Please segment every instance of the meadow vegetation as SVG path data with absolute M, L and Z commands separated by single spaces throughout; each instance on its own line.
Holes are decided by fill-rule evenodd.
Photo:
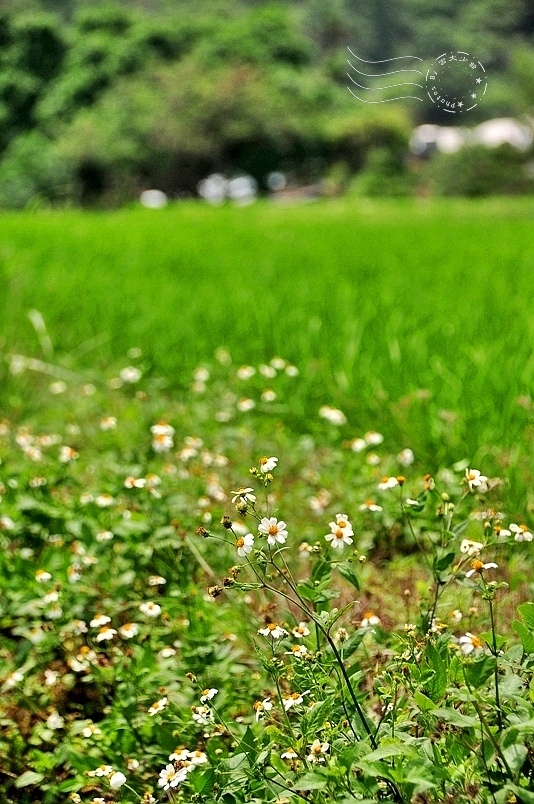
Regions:
M 379 60 L 411 54 L 430 62 L 446 50 L 475 52 L 490 76 L 490 89 L 479 107 L 470 112 L 469 125 L 494 117 L 530 115 L 534 98 L 534 17 L 529 0 L 471 0 L 467 6 L 448 0 L 433 3 L 407 0 L 401 6 L 392 0 L 319 0 L 285 3 L 243 0 L 202 0 L 192 5 L 188 0 L 116 3 L 87 0 L 11 0 L 0 9 L 0 207 L 15 208 L 42 206 L 117 206 L 137 196 L 141 190 L 156 187 L 175 197 L 196 194 L 197 183 L 211 172 L 251 174 L 265 193 L 268 172 L 283 170 L 294 184 L 313 183 L 326 178 L 330 191 L 344 192 L 353 176 L 365 171 L 355 188 L 364 195 L 411 195 L 418 184 L 438 194 L 532 193 L 533 180 L 528 165 L 533 153 L 519 154 L 506 147 L 499 153 L 468 148 L 461 158 L 464 181 L 450 181 L 458 162 L 445 156 L 429 162 L 426 178 L 414 170 L 408 147 L 410 128 L 423 122 L 449 123 L 423 91 L 421 100 L 365 106 L 347 92 L 347 45 L 362 59 Z M 390 100 L 399 89 L 384 89 L 372 97 Z
M 3 800 L 10 804 L 163 801 L 236 804 L 267 802 L 473 802 L 501 804 L 534 802 L 532 515 L 531 207 L 528 201 L 487 203 L 401 202 L 209 209 L 186 203 L 157 213 L 135 209 L 108 214 L 65 213 L 3 214 L 0 253 L 2 343 L 0 449 L 0 769 Z

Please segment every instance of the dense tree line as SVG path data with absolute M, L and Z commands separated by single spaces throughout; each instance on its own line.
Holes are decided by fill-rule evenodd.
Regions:
M 446 49 L 466 49 L 477 54 L 492 74 L 492 90 L 483 109 L 484 116 L 525 113 L 534 103 L 534 9 L 531 0 L 368 0 L 312 0 L 279 4 L 257 0 L 143 0 L 113 5 L 85 0 L 5 0 L 0 3 L 0 203 L 24 205 L 32 198 L 71 202 L 122 201 L 148 186 L 158 186 L 172 193 L 192 192 L 200 178 L 210 171 L 248 171 L 262 184 L 269 170 L 284 169 L 310 181 L 333 166 L 349 175 L 364 167 L 377 147 L 385 157 L 371 157 L 395 176 L 401 166 L 410 124 L 436 118 L 430 102 L 403 106 L 386 104 L 370 109 L 357 104 L 346 91 L 346 45 L 370 60 L 411 53 L 430 59 Z

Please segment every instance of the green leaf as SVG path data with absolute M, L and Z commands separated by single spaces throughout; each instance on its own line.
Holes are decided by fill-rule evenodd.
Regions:
M 250 725 L 246 730 L 244 735 L 236 750 L 236 754 L 244 753 L 247 757 L 251 765 L 253 765 L 257 756 L 257 751 L 255 738 Z
M 306 712 L 301 719 L 301 729 L 303 735 L 312 734 L 316 737 L 316 733 L 323 724 L 327 720 L 331 705 L 330 700 L 324 700 L 315 704 L 309 709 Z
M 465 666 L 465 673 L 469 686 L 476 688 L 481 687 L 494 672 L 495 668 L 495 661 L 494 657 L 486 656 L 481 659 Z
M 524 652 L 524 646 L 515 644 L 509 647 L 506 651 L 504 658 L 505 661 L 511 665 L 520 664 L 522 660 Z
M 327 784 L 327 780 L 314 773 L 306 773 L 293 784 L 293 789 L 298 791 L 303 790 L 317 790 L 324 789 Z
M 337 569 L 341 576 L 350 583 L 358 590 L 360 590 L 360 585 L 359 580 L 351 566 L 348 564 L 345 563 L 337 565 Z
M 349 798 L 345 798 L 340 801 L 339 804 L 378 804 L 378 799 L 358 799 L 351 797 Z
M 525 760 L 528 755 L 528 749 L 523 744 L 514 744 L 503 750 L 503 754 L 509 767 L 514 774 L 519 772 L 523 765 Z
M 297 585 L 300 595 L 306 600 L 313 602 L 315 602 L 318 595 L 317 589 L 312 586 L 309 581 L 298 581 Z
M 435 561 L 434 568 L 437 572 L 441 572 L 445 570 L 453 564 L 455 557 L 455 552 L 450 552 Z
M 277 753 L 273 751 L 270 755 L 269 764 L 280 774 L 285 778 L 288 773 L 288 765 L 280 757 Z
M 411 745 L 407 745 L 407 743 L 402 743 L 393 743 L 390 745 L 384 745 L 367 755 L 365 758 L 367 762 L 377 762 L 381 759 L 388 759 L 391 757 L 408 757 L 413 758 L 417 757 L 417 750 Z
M 466 715 L 453 708 L 443 708 L 439 709 L 435 709 L 433 713 L 436 718 L 461 728 L 469 728 L 480 725 L 477 717 L 469 715 Z
M 360 629 L 350 636 L 348 640 L 341 644 L 343 658 L 346 659 L 350 658 L 359 647 L 365 635 L 366 631 L 365 629 Z
M 431 772 L 426 766 L 419 763 L 418 765 L 410 767 L 407 772 L 399 779 L 404 784 L 409 784 L 414 786 L 414 793 L 423 793 L 424 791 L 437 787 L 436 782 L 429 777 Z
M 315 564 L 312 571 L 311 576 L 311 583 L 321 583 L 328 579 L 330 579 L 331 575 L 331 565 L 326 561 L 322 558 L 320 558 Z
M 153 731 L 154 738 L 157 743 L 165 753 L 170 753 L 175 750 L 176 744 L 176 738 L 171 729 L 159 724 L 154 724 Z
M 524 804 L 534 804 L 534 792 L 529 791 L 527 788 L 523 787 L 513 784 L 508 784 L 505 791 L 514 793 L 520 801 Z M 510 798 L 506 797 L 506 802 Z
M 487 643 L 491 650 L 493 650 L 493 634 L 490 630 L 479 634 L 479 638 Z M 496 633 L 495 638 L 497 650 L 501 650 L 507 640 L 502 636 Z
M 199 794 L 206 794 L 211 792 L 215 781 L 216 773 L 214 768 L 211 768 L 201 774 L 191 774 L 189 778 L 193 785 L 195 792 Z
M 520 637 L 522 645 L 526 653 L 530 654 L 534 653 L 534 633 L 531 633 L 527 627 L 523 623 L 518 620 L 514 620 L 512 623 L 512 627 L 516 634 Z
M 44 778 L 43 774 L 28 770 L 16 779 L 15 783 L 15 787 L 22 788 L 27 786 L 39 784 Z
M 355 767 L 360 768 L 366 775 L 375 779 L 381 777 L 390 781 L 396 781 L 394 773 L 390 766 L 383 762 L 378 761 L 376 762 L 369 761 L 365 758 L 355 763 Z
M 224 764 L 228 769 L 232 770 L 236 769 L 242 765 L 247 762 L 247 756 L 245 752 L 240 752 L 225 760 L 224 759 Z
M 426 685 L 426 689 L 427 693 L 436 704 L 444 695 L 447 687 L 447 673 L 446 666 L 439 653 L 433 645 L 429 644 L 426 649 L 425 653 L 425 657 L 428 663 L 434 672 L 433 676 Z
M 342 748 L 337 755 L 337 762 L 340 767 L 349 770 L 353 764 L 361 754 L 359 747 L 353 744 Z
M 421 711 L 425 712 L 435 709 L 435 704 L 429 697 L 419 690 L 414 693 L 414 698 L 415 702 Z
M 534 603 L 530 602 L 522 604 L 518 608 L 518 610 L 527 627 L 528 627 L 530 631 L 534 631 Z
M 499 688 L 502 701 L 515 699 L 519 697 L 525 685 L 524 680 L 516 674 L 510 672 L 500 677 L 499 684 Z

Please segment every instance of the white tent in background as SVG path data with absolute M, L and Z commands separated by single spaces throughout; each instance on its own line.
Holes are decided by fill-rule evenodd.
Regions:
M 488 147 L 495 147 L 507 143 L 520 150 L 527 150 L 533 142 L 533 131 L 531 127 L 511 118 L 497 118 L 485 122 L 477 126 L 474 132 L 476 141 Z
M 534 139 L 533 127 L 526 123 L 522 123 L 512 118 L 498 118 L 486 121 L 473 128 L 461 126 L 442 126 L 434 124 L 425 124 L 417 127 L 413 130 L 410 140 L 410 150 L 417 155 L 424 155 L 436 150 L 445 153 L 453 153 L 470 144 L 481 144 L 487 147 L 496 147 L 507 143 L 520 150 L 527 150 L 531 145 Z
M 446 153 L 453 153 L 459 150 L 466 142 L 469 136 L 468 132 L 464 129 L 459 127 L 447 127 L 434 124 L 424 124 L 414 129 L 410 139 L 410 147 L 413 153 L 418 155 L 422 155 L 431 151 L 436 150 Z

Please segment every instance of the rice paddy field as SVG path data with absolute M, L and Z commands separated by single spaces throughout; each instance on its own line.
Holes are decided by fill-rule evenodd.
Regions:
M 208 207 L 186 201 L 157 212 L 135 208 L 112 212 L 48 211 L 0 214 L 0 798 L 1 802 L 191 802 L 241 804 L 312 802 L 525 802 L 534 802 L 534 615 L 532 569 L 534 404 L 534 202 L 529 198 L 480 201 L 328 201 L 292 206 Z
M 196 365 L 212 362 L 215 348 L 228 347 L 234 364 L 258 364 L 280 354 L 301 369 L 297 390 L 279 400 L 288 424 L 304 433 L 312 426 L 320 404 L 332 404 L 343 409 L 355 430 L 379 425 L 398 448 L 409 442 L 427 461 L 494 454 L 497 448 L 528 454 L 529 397 L 533 383 L 534 209 L 531 200 L 477 202 L 407 203 L 335 202 L 289 208 L 260 205 L 244 209 L 213 209 L 185 204 L 157 213 L 134 210 L 97 214 L 73 212 L 2 215 L 0 252 L 2 352 L 39 356 L 39 344 L 27 315 L 30 308 L 42 312 L 58 361 L 74 370 L 95 372 L 138 345 L 150 374 L 165 377 L 170 389 L 187 388 Z

